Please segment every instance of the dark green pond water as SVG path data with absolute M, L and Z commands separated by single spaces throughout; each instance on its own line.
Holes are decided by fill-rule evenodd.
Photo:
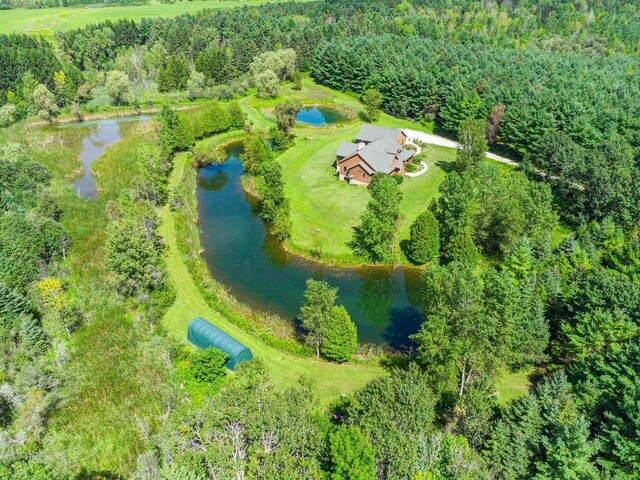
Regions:
M 339 123 L 347 119 L 346 115 L 337 109 L 326 107 L 319 107 L 316 106 L 312 107 L 305 107 L 299 111 L 296 118 L 298 122 L 317 127 Z
M 409 346 L 409 335 L 417 331 L 421 322 L 421 312 L 419 286 L 419 271 L 411 269 L 377 267 L 345 268 L 328 267 L 287 253 L 268 233 L 264 222 L 257 216 L 255 201 L 244 192 L 241 184 L 242 168 L 240 160 L 241 144 L 233 144 L 227 149 L 228 158 L 225 164 L 205 166 L 199 170 L 197 194 L 202 243 L 207 264 L 214 277 L 223 284 L 240 300 L 256 308 L 279 314 L 294 321 L 303 300 L 305 282 L 308 278 L 323 279 L 333 286 L 339 288 L 339 302 L 345 305 L 357 327 L 360 343 L 385 344 L 402 350 Z

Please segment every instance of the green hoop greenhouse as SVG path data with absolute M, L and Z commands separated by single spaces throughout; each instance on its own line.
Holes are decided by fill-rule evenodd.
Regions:
M 248 348 L 223 331 L 202 318 L 198 317 L 190 322 L 188 329 L 188 341 L 196 347 L 203 350 L 212 347 L 216 348 L 228 354 L 229 358 L 224 366 L 231 370 L 235 370 L 236 366 L 245 361 L 251 360 L 253 356 L 249 348 Z

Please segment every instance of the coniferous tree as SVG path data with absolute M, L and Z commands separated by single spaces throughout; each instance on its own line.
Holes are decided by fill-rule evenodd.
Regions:
M 357 337 L 356 328 L 343 305 L 333 307 L 326 321 L 326 325 L 324 337 L 321 347 L 321 352 L 324 357 L 335 362 L 342 363 L 350 360 L 357 349 Z
M 402 195 L 397 183 L 393 177 L 385 174 L 375 174 L 369 186 L 371 197 L 366 209 L 361 218 L 361 222 L 354 235 L 353 245 L 356 252 L 367 256 L 374 261 L 391 261 L 395 254 L 395 237 L 397 230 L 396 223 L 400 214 L 399 205 Z
M 434 214 L 430 211 L 425 211 L 419 215 L 411 226 L 410 231 L 410 237 L 408 245 L 408 253 L 411 260 L 417 264 L 423 264 L 435 259 L 438 256 L 440 248 L 440 235 L 438 222 Z
M 240 156 L 245 171 L 250 174 L 256 174 L 261 166 L 271 158 L 271 151 L 269 146 L 265 139 L 260 134 L 255 134 L 249 136 L 243 143 L 243 152 Z
M 331 317 L 337 295 L 337 288 L 332 288 L 325 282 L 308 279 L 306 283 L 305 297 L 305 301 L 301 308 L 298 317 L 302 326 L 307 333 L 305 340 L 308 344 L 313 346 L 316 352 L 316 357 L 320 356 L 322 346 L 325 338 L 327 327 L 327 320 Z

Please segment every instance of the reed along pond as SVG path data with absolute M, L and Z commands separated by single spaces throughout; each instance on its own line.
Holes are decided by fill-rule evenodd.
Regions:
M 98 194 L 96 181 L 90 166 L 103 154 L 106 149 L 128 135 L 129 131 L 141 122 L 149 120 L 150 116 L 141 115 L 104 120 L 98 120 L 83 122 L 76 122 L 48 127 L 47 129 L 53 129 L 66 133 L 63 137 L 65 145 L 77 150 L 83 165 L 83 174 L 74 180 L 73 184 L 78 195 L 84 199 L 96 198 Z
M 222 164 L 205 166 L 199 170 L 197 195 L 201 238 L 205 259 L 214 278 L 229 289 L 236 298 L 257 309 L 278 314 L 294 321 L 302 303 L 306 279 L 311 278 L 322 280 L 339 289 L 338 302 L 345 306 L 357 327 L 359 343 L 383 344 L 398 349 L 406 349 L 410 343 L 409 336 L 418 331 L 421 321 L 420 270 L 408 268 L 372 267 L 345 268 L 328 266 L 290 254 L 269 234 L 265 224 L 257 214 L 256 201 L 245 192 L 241 183 L 243 171 L 239 156 L 242 151 L 242 143 L 233 143 L 227 149 L 227 161 Z

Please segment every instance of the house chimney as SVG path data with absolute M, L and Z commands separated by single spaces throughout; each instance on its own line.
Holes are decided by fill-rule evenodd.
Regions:
M 362 141 L 361 140 L 358 144 L 358 151 L 365 147 L 365 143 Z

